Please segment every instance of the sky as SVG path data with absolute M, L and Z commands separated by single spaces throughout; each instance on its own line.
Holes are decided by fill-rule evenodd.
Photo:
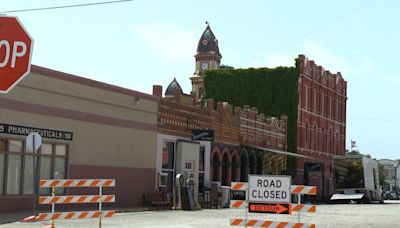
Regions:
M 222 58 L 221 63 L 239 68 L 258 67 L 294 66 L 294 59 L 300 54 L 304 54 L 317 64 L 334 73 L 339 71 L 348 84 L 346 149 L 350 149 L 350 140 L 356 141 L 358 150 L 375 158 L 400 159 L 400 101 L 400 68 L 398 62 L 400 34 L 400 1 L 392 0 L 343 0 L 331 1 L 309 0 L 282 0 L 278 1 L 266 0 L 251 0 L 247 1 L 231 0 L 167 0 L 135 0 L 121 3 L 61 9 L 7 13 L 11 16 L 17 16 L 34 39 L 32 64 L 151 94 L 153 84 L 162 85 L 164 90 L 175 77 L 185 93 L 190 93 L 191 85 L 190 78 L 194 72 L 197 43 L 208 21 L 218 41 Z M 95 0 L 1 0 L 0 14 L 5 11 L 99 2 Z

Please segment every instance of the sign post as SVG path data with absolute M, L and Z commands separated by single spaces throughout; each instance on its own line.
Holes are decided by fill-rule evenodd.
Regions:
M 33 40 L 20 22 L 17 17 L 1 15 L 0 18 L 0 93 L 7 93 L 30 72 L 32 50 L 33 48 Z
M 39 165 L 38 160 L 39 155 L 35 153 L 40 147 L 42 143 L 42 139 L 40 135 L 36 132 L 32 132 L 27 136 L 26 141 L 26 152 L 32 152 L 33 162 L 32 160 L 33 174 L 33 212 L 35 216 L 36 214 L 36 197 L 38 194 L 38 179 L 39 181 L 38 174 Z

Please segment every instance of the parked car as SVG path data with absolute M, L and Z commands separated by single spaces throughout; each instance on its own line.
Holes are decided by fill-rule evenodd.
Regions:
M 389 195 L 389 199 L 392 200 L 399 200 L 400 199 L 399 194 L 399 193 L 395 191 L 390 191 L 388 195 Z

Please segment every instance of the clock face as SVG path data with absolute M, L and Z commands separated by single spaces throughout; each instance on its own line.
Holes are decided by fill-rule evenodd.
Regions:
M 204 46 L 208 44 L 208 40 L 204 39 L 203 41 L 202 39 L 202 43 Z
M 208 69 L 208 63 L 207 62 L 203 62 L 202 64 L 201 62 L 201 69 L 204 70 Z

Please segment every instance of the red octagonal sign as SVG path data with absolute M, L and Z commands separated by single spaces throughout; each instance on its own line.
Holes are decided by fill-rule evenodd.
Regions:
M 18 18 L 10 16 L 0 16 L 0 93 L 6 93 L 9 91 L 30 72 L 31 55 L 33 46 L 33 40 L 19 21 Z

